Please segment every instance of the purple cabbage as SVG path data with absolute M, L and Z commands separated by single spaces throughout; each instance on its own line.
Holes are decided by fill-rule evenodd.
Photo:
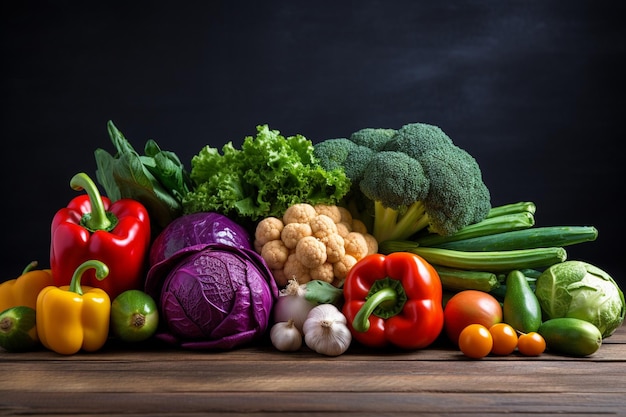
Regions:
M 180 249 L 198 244 L 219 243 L 239 248 L 252 249 L 251 239 L 247 230 L 243 227 L 226 216 L 215 212 L 200 212 L 186 215 L 177 218 L 166 226 L 158 235 L 151 246 L 149 257 L 149 262 L 151 266 L 165 260 Z
M 145 285 L 145 291 L 157 300 L 163 326 L 157 333 L 157 338 L 170 344 L 190 349 L 229 349 L 249 343 L 262 337 L 268 328 L 273 306 L 278 297 L 278 289 L 270 271 L 262 257 L 252 250 L 218 243 L 187 246 L 150 268 Z

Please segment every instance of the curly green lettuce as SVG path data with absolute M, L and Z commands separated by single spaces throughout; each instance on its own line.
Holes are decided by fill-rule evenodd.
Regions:
M 249 136 L 244 139 L 240 149 L 235 148 L 231 142 L 226 143 L 221 150 L 206 145 L 199 153 L 192 157 L 190 175 L 195 184 L 194 189 L 183 197 L 183 211 L 187 214 L 204 211 L 213 211 L 226 215 L 233 219 L 245 221 L 257 221 L 265 217 L 272 216 L 280 217 L 288 207 L 296 203 L 323 204 L 337 204 L 350 189 L 351 184 L 343 169 L 324 169 L 314 154 L 313 143 L 302 135 L 283 137 L 278 130 L 270 130 L 268 125 L 259 125 L 256 137 Z

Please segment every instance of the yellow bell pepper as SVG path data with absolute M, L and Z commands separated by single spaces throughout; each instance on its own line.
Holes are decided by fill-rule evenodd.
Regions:
M 39 292 L 46 286 L 54 285 L 54 283 L 50 269 L 35 270 L 34 268 L 38 265 L 37 261 L 30 262 L 18 278 L 6 281 L 0 284 L 0 313 L 12 307 L 21 306 L 26 306 L 36 310 L 36 302 Z
M 39 339 L 45 347 L 60 354 L 71 355 L 81 350 L 93 352 L 101 348 L 107 341 L 109 330 L 111 299 L 103 289 L 87 286 L 81 287 L 80 282 L 83 273 L 93 267 L 96 271 L 95 276 L 100 280 L 104 279 L 109 273 L 108 267 L 99 260 L 89 260 L 80 265 L 75 271 L 69 286 L 49 286 L 41 290 L 37 298 L 36 311 L 36 322 Z

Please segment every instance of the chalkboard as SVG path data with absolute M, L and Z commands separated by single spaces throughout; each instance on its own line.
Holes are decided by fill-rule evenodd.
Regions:
M 624 210 L 620 203 L 625 168 L 622 153 L 625 86 L 624 73 L 626 3 L 618 1 L 507 1 L 473 0 L 449 1 L 349 1 L 283 2 L 273 1 L 111 2 L 89 3 L 60 1 L 3 3 L 1 16 L 3 161 L 0 165 L 3 188 L 2 279 L 14 278 L 34 258 L 47 267 L 50 222 L 54 213 L 78 193 L 69 188 L 70 177 L 81 171 L 95 176 L 94 149 L 113 150 L 105 125 L 111 119 L 138 150 L 151 138 L 186 162 L 205 145 L 220 147 L 230 140 L 236 145 L 263 123 L 288 135 L 301 134 L 314 141 L 345 136 L 363 127 L 398 128 L 413 121 L 435 124 L 478 160 L 495 205 L 519 201 L 535 201 L 537 225 L 595 225 L 599 231 L 598 240 L 570 248 L 568 257 L 592 262 L 626 285 L 623 269 Z

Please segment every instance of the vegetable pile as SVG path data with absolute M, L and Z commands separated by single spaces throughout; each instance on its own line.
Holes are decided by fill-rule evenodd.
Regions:
M 477 161 L 437 126 L 412 122 L 399 128 L 364 128 L 344 137 L 313 142 L 302 135 L 285 136 L 266 125 L 257 126 L 256 136 L 246 136 L 238 149 L 229 141 L 219 149 L 206 145 L 191 160 L 189 172 L 174 151 L 163 150 L 153 139 L 146 142 L 143 155 L 138 153 L 111 120 L 106 127 L 116 152 L 95 149 L 96 177 L 103 192 L 84 171 L 71 178 L 70 187 L 82 193 L 57 212 L 50 225 L 50 268 L 37 270 L 37 262 L 30 263 L 19 277 L 0 283 L 0 347 L 12 353 L 45 347 L 61 355 L 98 351 L 111 340 L 137 346 L 153 342 L 193 350 L 225 350 L 267 342 L 280 352 L 310 351 L 325 356 L 340 356 L 356 344 L 369 349 L 426 349 L 439 338 L 450 343 L 469 359 L 508 355 L 534 356 L 549 353 L 573 356 L 590 356 L 623 324 L 626 308 L 623 293 L 614 279 L 597 266 L 567 257 L 567 247 L 597 240 L 598 230 L 592 226 L 559 225 L 535 227 L 536 204 L 522 200 L 494 207 Z

